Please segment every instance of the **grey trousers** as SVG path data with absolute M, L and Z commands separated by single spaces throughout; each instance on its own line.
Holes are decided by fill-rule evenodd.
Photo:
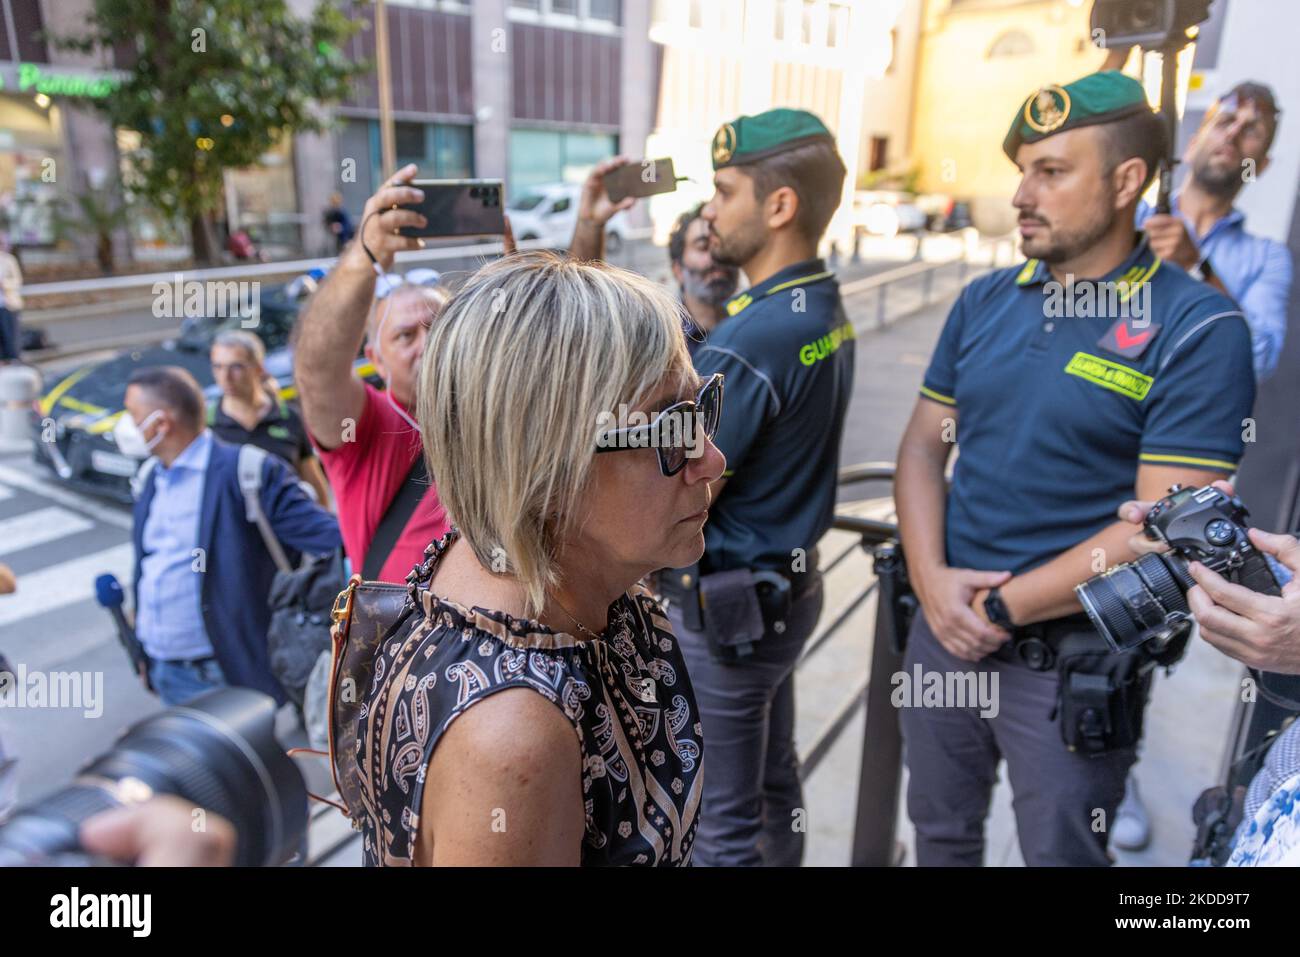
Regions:
M 764 636 L 752 654 L 739 662 L 715 662 L 703 633 L 685 628 L 678 608 L 670 606 L 669 617 L 684 654 L 701 717 L 704 747 L 703 795 L 691 863 L 703 866 L 800 866 L 806 823 L 794 736 L 795 703 L 794 670 L 802 648 L 815 629 L 822 608 L 823 590 L 820 576 L 793 605 L 785 634 Z
M 918 663 L 925 672 L 997 672 L 999 693 L 996 717 L 981 717 L 977 707 L 903 707 L 900 720 L 909 775 L 906 807 L 916 831 L 917 863 L 922 866 L 981 866 L 985 848 L 984 830 L 999 758 L 1006 759 L 1020 846 L 1028 866 L 1107 866 L 1110 862 L 1106 852 L 1109 827 L 1125 791 L 1125 777 L 1136 760 L 1136 748 L 1119 749 L 1096 757 L 1068 751 L 1062 739 L 1058 720 L 1049 720 L 1056 703 L 1059 679 L 1055 670 L 1036 672 L 1021 664 L 987 658 L 973 665 L 946 652 L 932 633 L 922 614 L 917 615 L 908 640 L 903 673 L 911 675 Z

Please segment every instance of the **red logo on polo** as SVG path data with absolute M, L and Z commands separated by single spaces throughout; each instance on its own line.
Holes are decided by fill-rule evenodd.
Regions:
M 1137 358 L 1145 351 L 1156 336 L 1161 326 L 1157 323 L 1148 323 L 1140 329 L 1130 325 L 1131 320 L 1119 319 L 1097 343 L 1102 349 L 1125 358 Z

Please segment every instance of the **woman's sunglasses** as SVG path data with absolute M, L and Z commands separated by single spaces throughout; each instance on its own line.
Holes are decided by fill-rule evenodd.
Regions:
M 711 441 L 716 434 L 721 415 L 724 375 L 718 372 L 708 379 L 699 391 L 695 399 L 678 402 L 663 410 L 650 423 L 606 431 L 598 437 L 596 452 L 601 453 L 653 447 L 657 452 L 661 473 L 670 478 L 684 468 L 688 459 L 703 453 L 704 440 Z

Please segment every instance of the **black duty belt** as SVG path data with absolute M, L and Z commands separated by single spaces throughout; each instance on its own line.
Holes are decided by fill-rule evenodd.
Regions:
M 1023 664 L 1033 670 L 1045 671 L 1054 667 L 1061 643 L 1068 637 L 1092 634 L 1095 639 L 1097 652 L 1107 651 L 1108 647 L 1102 637 L 1098 634 L 1087 615 L 1081 612 L 1076 614 L 1013 628 L 1011 640 L 1003 644 L 991 657 L 1004 661 Z

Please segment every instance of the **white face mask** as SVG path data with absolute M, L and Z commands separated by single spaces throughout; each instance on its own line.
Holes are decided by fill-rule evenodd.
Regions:
M 157 408 L 148 415 L 144 421 L 137 425 L 129 412 L 124 411 L 119 417 L 113 429 L 113 435 L 118 448 L 123 454 L 137 458 L 147 458 L 163 437 L 161 431 L 151 439 L 146 440 L 142 431 L 163 411 Z

